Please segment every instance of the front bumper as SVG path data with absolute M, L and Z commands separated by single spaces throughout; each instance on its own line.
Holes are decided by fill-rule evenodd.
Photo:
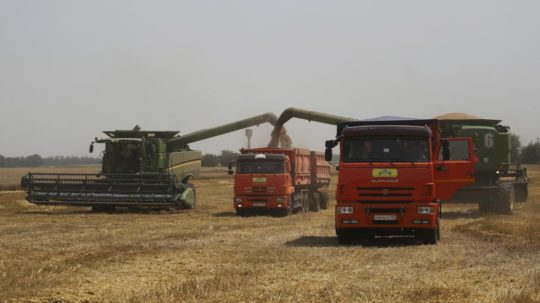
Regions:
M 335 223 L 336 229 L 355 229 L 359 228 L 390 229 L 435 229 L 438 225 L 438 219 L 440 215 L 440 207 L 439 203 L 425 203 L 394 204 L 371 204 L 349 203 L 337 203 L 336 208 Z M 432 213 L 426 214 L 418 214 L 418 207 L 429 207 L 433 209 Z M 342 213 L 344 207 L 346 213 Z
M 291 200 L 289 196 L 264 196 L 235 196 L 233 200 L 233 205 L 235 209 L 261 208 L 276 209 L 285 209 L 290 207 Z

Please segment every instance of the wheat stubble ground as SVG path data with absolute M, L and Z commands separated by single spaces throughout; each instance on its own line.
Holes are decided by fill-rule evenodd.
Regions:
M 232 211 L 232 178 L 215 172 L 213 177 L 197 181 L 199 201 L 196 209 L 179 212 L 94 214 L 86 208 L 47 208 L 34 206 L 24 201 L 24 193 L 16 191 L 0 193 L 0 301 L 65 302 L 354 302 L 422 301 L 427 302 L 540 302 L 540 182 L 540 167 L 532 166 L 529 173 L 534 183 L 530 187 L 530 199 L 512 216 L 480 215 L 474 205 L 446 205 L 442 226 L 442 241 L 436 246 L 419 245 L 406 241 L 383 241 L 373 245 L 363 246 L 338 247 L 333 228 L 333 208 L 316 213 L 298 214 L 284 218 L 265 216 L 237 218 Z

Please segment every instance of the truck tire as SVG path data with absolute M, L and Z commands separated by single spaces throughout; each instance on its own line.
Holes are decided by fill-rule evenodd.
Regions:
M 306 213 L 309 212 L 310 208 L 310 200 L 311 200 L 307 194 L 303 196 L 302 203 L 302 212 Z
M 353 239 L 354 239 L 352 234 L 349 230 L 341 229 L 337 229 L 336 231 L 338 243 L 340 245 L 350 245 L 353 243 Z
M 236 216 L 245 217 L 247 215 L 247 211 L 245 209 L 237 208 L 236 211 Z
M 321 200 L 321 196 L 318 192 L 314 191 L 316 192 L 312 192 L 310 202 L 310 211 L 314 212 L 318 212 L 320 208 Z
M 514 205 L 514 199 L 515 197 L 513 184 L 505 183 L 499 183 L 499 187 L 497 192 L 495 193 L 491 207 L 492 212 L 498 214 L 503 214 L 508 215 L 512 214 L 512 212 Z
M 329 200 L 328 193 L 324 192 L 320 192 L 321 197 L 321 201 L 320 208 L 323 209 L 328 209 L 329 205 L 328 200 Z
M 420 235 L 423 242 L 425 244 L 433 245 L 437 243 L 440 237 L 440 228 L 438 227 L 434 229 L 430 229 L 422 230 L 420 231 Z

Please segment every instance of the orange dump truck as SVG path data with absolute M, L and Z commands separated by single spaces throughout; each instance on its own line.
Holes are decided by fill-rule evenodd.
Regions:
M 392 120 L 376 121 L 355 121 L 338 123 L 337 139 L 326 141 L 326 160 L 332 159 L 332 147 L 340 145 L 340 156 L 338 180 L 336 194 L 336 203 L 335 226 L 339 244 L 350 244 L 354 238 L 370 238 L 374 236 L 413 235 L 430 244 L 436 244 L 440 236 L 441 200 L 449 199 L 460 188 L 474 183 L 474 165 L 478 161 L 471 138 L 441 138 L 438 120 Z
M 319 190 L 328 186 L 330 182 L 330 165 L 325 161 L 324 153 L 295 148 L 253 148 L 253 149 L 240 149 L 241 154 L 236 161 L 236 169 L 234 191 L 234 206 L 237 215 L 242 216 L 252 212 L 269 212 L 280 215 L 285 216 L 297 211 L 305 212 L 328 208 L 328 194 Z M 229 174 L 233 174 L 232 163 L 229 167 Z

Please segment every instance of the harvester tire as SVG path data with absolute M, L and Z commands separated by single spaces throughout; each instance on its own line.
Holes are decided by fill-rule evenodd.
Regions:
M 336 232 L 337 236 L 337 240 L 339 245 L 350 245 L 352 244 L 354 239 L 352 234 L 350 231 L 343 229 L 338 229 Z
M 491 209 L 493 213 L 500 214 L 511 215 L 514 205 L 514 198 L 515 198 L 513 185 L 508 183 L 500 183 L 498 191 L 495 195 Z
M 488 213 L 490 212 L 490 208 L 491 204 L 490 201 L 484 201 L 479 203 L 479 211 L 482 213 Z
M 314 212 L 318 212 L 320 208 L 321 200 L 321 195 L 317 192 L 316 191 L 312 193 L 310 201 L 310 211 Z
M 92 206 L 92 212 L 99 213 L 110 213 L 115 211 L 115 207 L 113 206 Z
M 328 209 L 329 205 L 329 201 L 328 193 L 324 192 L 320 192 L 321 198 L 320 208 L 323 209 Z
M 527 201 L 528 197 L 528 183 L 516 183 L 514 185 L 515 201 L 520 203 L 525 202 Z

